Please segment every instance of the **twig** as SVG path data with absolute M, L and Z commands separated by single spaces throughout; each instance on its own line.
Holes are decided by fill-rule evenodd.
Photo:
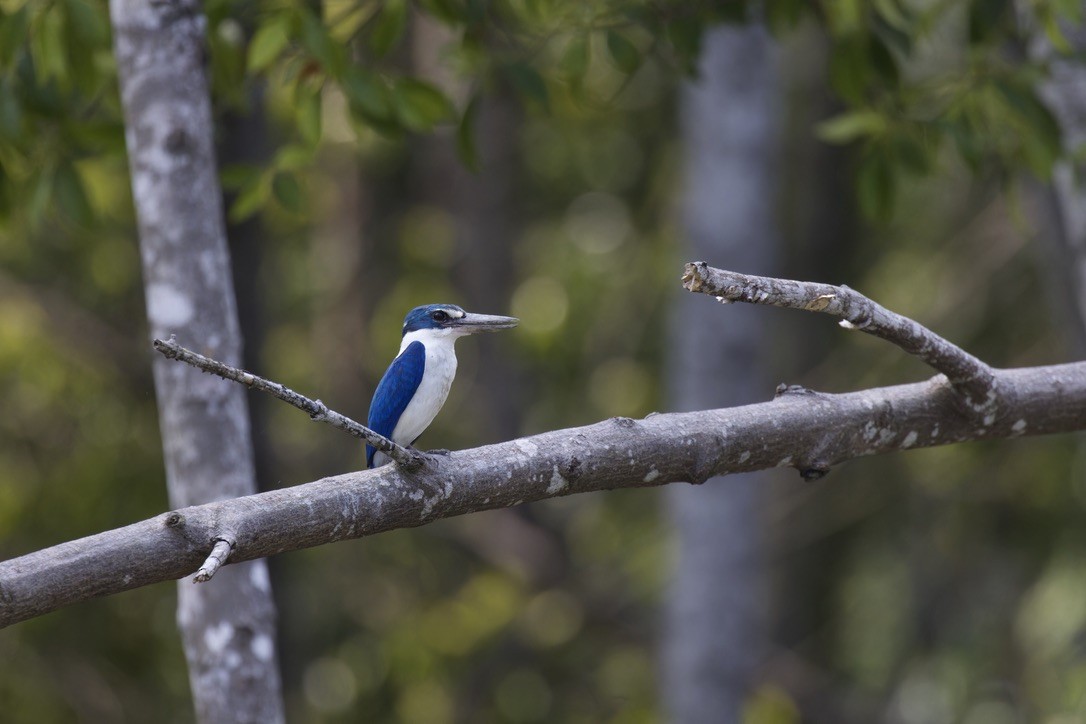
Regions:
M 224 565 L 233 548 L 233 542 L 223 538 L 219 538 L 214 541 L 214 545 L 204 564 L 197 571 L 193 579 L 193 583 L 201 583 L 209 581 L 223 564 Z
M 945 375 L 953 389 L 963 400 L 970 411 L 982 417 L 984 425 L 990 425 L 995 421 L 999 398 L 994 370 L 982 361 L 913 320 L 890 311 L 863 295 L 847 287 L 740 274 L 708 266 L 705 262 L 686 263 L 682 282 L 687 290 L 715 296 L 721 302 L 743 302 L 825 313 L 838 318 L 843 328 L 859 330 L 893 343 Z
M 168 342 L 156 338 L 153 342 L 154 348 L 168 358 L 184 362 L 204 371 L 270 394 L 306 412 L 313 420 L 327 423 L 364 440 L 378 450 L 386 454 L 406 470 L 413 471 L 421 466 L 424 458 L 422 454 L 399 445 L 369 428 L 329 408 L 319 400 L 310 399 L 280 384 L 199 354 L 178 344 L 172 335 Z

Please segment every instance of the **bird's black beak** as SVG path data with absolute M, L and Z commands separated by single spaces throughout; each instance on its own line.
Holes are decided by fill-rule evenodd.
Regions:
M 464 317 L 455 320 L 453 326 L 469 334 L 486 331 L 494 331 L 512 328 L 519 324 L 519 319 L 511 317 L 470 313 L 466 313 Z

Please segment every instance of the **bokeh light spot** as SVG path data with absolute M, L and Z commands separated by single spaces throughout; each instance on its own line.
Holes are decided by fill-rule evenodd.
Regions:
M 445 724 L 453 720 L 453 702 L 447 689 L 436 681 L 427 680 L 407 687 L 397 701 L 396 709 L 403 724 Z
M 583 611 L 579 602 L 572 595 L 560 590 L 549 590 L 541 593 L 531 599 L 525 607 L 518 622 L 523 635 L 531 642 L 542 649 L 561 645 L 571 640 L 581 628 L 583 621 Z
M 585 252 L 591 254 L 605 254 L 613 251 L 623 244 L 631 235 L 632 227 L 627 206 L 623 201 L 614 195 L 601 192 L 590 192 L 579 197 L 571 203 L 565 217 L 564 224 L 565 231 L 576 246 Z
M 345 711 L 354 703 L 357 693 L 357 687 L 353 672 L 340 658 L 323 658 L 315 661 L 307 667 L 303 680 L 303 685 L 307 701 L 315 708 L 323 712 L 332 713 Z
M 631 358 L 620 357 L 607 360 L 600 364 L 592 374 L 589 389 L 589 396 L 594 405 L 605 415 L 633 416 L 643 411 L 649 397 L 651 382 L 650 376 L 642 364 Z
M 537 671 L 525 669 L 521 669 L 512 672 L 499 683 L 495 691 L 495 702 L 499 711 L 510 721 L 519 722 L 533 722 L 545 720 L 551 704 L 552 695 L 548 684 Z
M 455 227 L 449 214 L 441 209 L 425 206 L 417 206 L 406 213 L 399 226 L 400 247 L 408 261 L 444 268 L 449 264 L 455 249 Z
M 511 303 L 512 314 L 521 320 L 521 326 L 525 331 L 536 334 L 546 334 L 556 331 L 565 321 L 568 313 L 569 303 L 568 296 L 563 286 L 551 277 L 537 276 L 525 280 L 514 292 Z

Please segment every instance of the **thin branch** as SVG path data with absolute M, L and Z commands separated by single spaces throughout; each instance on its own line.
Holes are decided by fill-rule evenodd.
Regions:
M 0 628 L 74 603 L 188 575 L 206 561 L 208 543 L 228 530 L 237 533 L 231 563 L 432 522 L 437 519 L 590 491 L 662 485 L 679 481 L 703 482 L 713 476 L 777 467 L 794 467 L 808 478 L 818 477 L 836 464 L 856 457 L 968 441 L 1086 430 L 1086 363 L 994 371 L 1000 389 L 1006 391 L 1005 415 L 985 427 L 963 411 L 956 394 L 941 376 L 919 383 L 830 395 L 790 387 L 770 402 L 720 410 L 652 415 L 643 420 L 616 418 L 585 427 L 562 430 L 431 458 L 416 473 L 394 466 L 346 474 L 292 487 L 183 509 L 0 563 Z
M 937 371 L 943 373 L 970 410 L 982 418 L 983 424 L 990 425 L 995 421 L 1000 404 L 995 370 L 979 359 L 913 320 L 890 311 L 849 287 L 747 275 L 710 267 L 704 262 L 687 263 L 682 280 L 685 289 L 714 296 L 721 302 L 743 302 L 825 313 L 838 318 L 842 327 L 859 330 L 891 342 L 910 354 L 915 355 Z
M 194 577 L 193 583 L 202 583 L 210 580 L 221 566 L 225 564 L 233 548 L 233 544 L 230 540 L 220 537 L 214 541 L 214 545 L 203 565 L 199 568 Z
M 172 335 L 168 342 L 156 338 L 153 342 L 154 348 L 168 358 L 186 363 L 204 371 L 267 393 L 307 413 L 313 420 L 327 423 L 364 440 L 378 450 L 386 454 L 406 470 L 417 470 L 426 458 L 418 452 L 399 445 L 369 428 L 329 408 L 319 400 L 310 399 L 283 385 L 200 354 L 179 345 Z

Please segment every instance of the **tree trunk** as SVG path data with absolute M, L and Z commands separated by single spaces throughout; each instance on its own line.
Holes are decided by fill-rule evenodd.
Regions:
M 223 221 L 221 193 L 216 174 L 209 93 L 205 72 L 205 19 L 196 0 L 113 0 L 110 8 L 122 98 L 134 199 L 137 213 L 150 333 L 155 338 L 176 334 L 179 339 L 235 363 L 240 360 L 241 343 Z M 212 583 L 196 586 L 186 579 L 179 582 L 178 620 L 188 661 L 197 717 L 200 722 L 283 722 L 275 639 L 275 614 L 265 560 L 258 560 L 223 569 Z M 244 389 L 157 356 L 153 364 L 171 507 L 180 507 L 251 494 L 256 490 L 248 412 Z
M 686 724 L 739 721 L 755 670 L 764 652 L 764 580 L 762 556 L 761 473 L 748 473 L 694 487 L 673 487 L 667 493 L 678 543 L 678 559 L 667 606 L 663 646 L 663 695 L 671 722 Z M 685 195 L 682 220 L 688 247 L 684 255 L 752 273 L 771 273 L 778 239 L 773 219 L 776 199 L 775 157 L 778 140 L 776 105 L 778 90 L 773 42 L 763 27 L 754 23 L 747 27 L 723 27 L 706 33 L 697 81 L 685 86 L 682 95 L 682 131 L 685 144 Z M 672 308 L 669 385 L 673 409 L 690 410 L 762 400 L 772 395 L 766 369 L 765 315 L 753 309 L 722 309 L 709 299 L 683 295 Z
M 1040 94 L 1057 119 L 1063 135 L 1064 147 L 1070 159 L 1059 162 L 1054 166 L 1051 188 L 1040 187 L 1035 195 L 1040 203 L 1043 241 L 1042 248 L 1048 252 L 1050 274 L 1055 284 L 1053 290 L 1057 296 L 1053 303 L 1055 313 L 1065 319 L 1064 327 L 1070 331 L 1073 344 L 1069 351 L 1077 356 L 1086 351 L 1086 185 L 1083 162 L 1074 158 L 1086 139 L 1086 70 L 1081 59 L 1081 53 L 1086 47 L 1086 29 L 1065 27 L 1065 32 L 1076 53 L 1073 57 L 1058 57 L 1041 28 L 1036 27 L 1031 45 L 1031 52 L 1034 58 L 1049 64 L 1050 76 L 1039 88 Z

